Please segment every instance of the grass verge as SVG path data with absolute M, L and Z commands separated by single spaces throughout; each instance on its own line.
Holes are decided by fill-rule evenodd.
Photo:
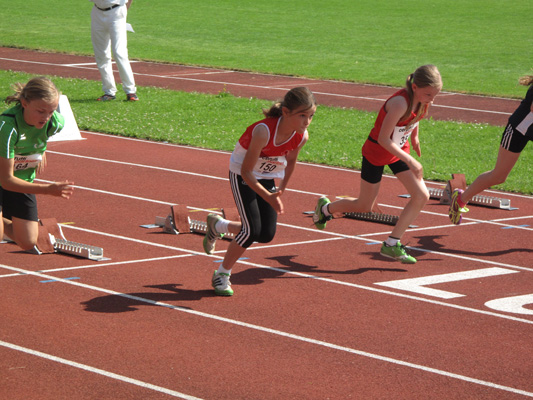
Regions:
M 52 77 L 53 81 L 68 98 L 80 129 L 151 140 L 229 151 L 233 149 L 235 143 L 248 125 L 262 118 L 261 109 L 270 106 L 271 102 L 253 98 L 237 98 L 225 92 L 214 95 L 181 92 L 149 87 L 138 87 L 140 102 L 126 102 L 124 96 L 109 102 L 98 102 L 94 100 L 101 94 L 101 82 L 87 80 Z M 468 124 L 428 119 L 421 122 L 420 129 L 422 156 L 419 160 L 423 165 L 426 179 L 446 182 L 453 173 L 464 173 L 469 184 L 481 173 L 494 167 L 503 128 L 484 124 Z M 310 127 L 310 140 L 301 153 L 299 160 L 309 162 L 357 169 L 361 168 L 361 147 L 374 123 L 377 114 L 350 109 L 320 106 Z M 533 171 L 533 153 L 526 148 L 508 179 L 499 189 L 514 192 L 533 194 L 533 183 L 530 178 Z M 31 77 L 27 74 L 9 71 L 0 71 L 0 92 L 2 99 L 11 93 L 10 85 L 16 81 L 25 82 Z M 349 189 L 357 190 L 350 181 L 345 183 Z M 226 164 L 219 167 L 226 170 Z

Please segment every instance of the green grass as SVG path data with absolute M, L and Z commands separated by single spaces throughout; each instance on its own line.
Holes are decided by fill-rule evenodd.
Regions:
M 222 150 L 230 151 L 246 127 L 262 117 L 261 109 L 270 106 L 271 102 L 252 98 L 236 98 L 226 93 L 215 95 L 185 93 L 149 87 L 139 87 L 140 102 L 127 102 L 120 99 L 104 103 L 94 101 L 100 93 L 100 82 L 53 77 L 54 81 L 63 93 L 67 95 L 80 129 Z M 481 173 L 493 167 L 496 159 L 502 128 L 483 124 L 463 124 L 452 122 L 425 120 L 420 123 L 422 154 L 420 160 L 424 167 L 426 179 L 445 181 L 451 178 L 451 173 L 464 173 L 469 183 Z M 361 168 L 361 147 L 374 123 L 376 114 L 349 109 L 320 106 L 310 128 L 310 140 L 301 153 L 298 160 L 357 169 Z M 533 183 L 530 178 L 533 172 L 533 153 L 526 150 L 522 154 L 516 166 L 505 184 L 498 187 L 503 190 L 533 194 Z M 25 82 L 31 75 L 21 73 L 0 71 L 0 94 L 3 99 L 10 93 L 10 85 L 17 81 Z M 346 182 L 349 188 L 352 183 Z
M 388 0 L 317 0 L 295 1 L 221 0 L 200 2 L 196 0 L 135 0 L 131 6 L 128 19 L 137 33 L 129 34 L 129 48 L 131 58 L 311 77 L 402 86 L 406 76 L 418 66 L 427 63 L 437 64 L 443 76 L 445 90 L 521 98 L 523 91 L 516 83 L 520 76 L 532 72 L 530 62 L 533 39 L 526 27 L 530 25 L 531 0 L 434 0 L 426 2 L 407 0 L 396 2 Z M 91 55 L 90 26 L 91 1 L 46 0 L 46 9 L 55 12 L 43 12 L 43 0 L 24 0 L 0 8 L 0 21 L 18 21 L 0 24 L 0 45 Z

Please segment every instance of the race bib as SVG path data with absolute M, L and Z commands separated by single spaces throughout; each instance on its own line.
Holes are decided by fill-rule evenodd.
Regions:
M 416 123 L 412 125 L 402 126 L 396 126 L 393 132 L 392 139 L 392 141 L 398 145 L 399 147 L 403 147 L 410 137 L 412 133 L 418 126 L 418 122 L 416 122 Z
M 277 157 L 260 157 L 257 162 L 254 168 L 254 171 L 256 174 L 273 176 L 278 174 L 286 168 L 287 162 L 285 156 L 279 156 Z
M 30 155 L 25 155 L 27 156 L 19 155 L 15 155 L 14 160 L 14 170 L 16 171 L 34 168 L 37 168 L 42 160 L 42 154 L 34 154 Z

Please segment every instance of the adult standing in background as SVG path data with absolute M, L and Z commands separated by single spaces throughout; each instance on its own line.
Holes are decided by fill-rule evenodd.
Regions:
M 117 65 L 124 90 L 127 96 L 127 101 L 137 101 L 136 89 L 135 82 L 128 55 L 127 42 L 127 29 L 126 24 L 127 12 L 133 0 L 88 0 L 95 4 L 91 12 L 91 37 L 97 66 L 101 75 L 104 94 L 97 101 L 106 101 L 115 99 L 117 90 L 113 73 L 112 62 L 112 53 Z

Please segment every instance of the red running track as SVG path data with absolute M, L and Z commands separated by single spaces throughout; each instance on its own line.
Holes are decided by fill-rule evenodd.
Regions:
M 193 92 L 219 93 L 225 91 L 241 97 L 254 97 L 272 100 L 280 99 L 288 89 L 297 86 L 308 86 L 314 93 L 319 104 L 341 107 L 345 107 L 377 112 L 383 103 L 398 88 L 324 80 L 314 80 L 296 77 L 260 74 L 172 64 L 163 64 L 139 61 L 133 61 L 132 66 L 137 84 Z M 0 69 L 20 71 L 35 74 L 46 74 L 67 77 L 101 80 L 93 57 L 31 51 L 27 50 L 0 47 Z M 429 115 L 436 119 L 442 119 L 481 123 L 504 126 L 509 116 L 519 104 L 519 100 L 467 95 L 442 91 L 437 97 Z
M 57 217 L 68 240 L 102 247 L 109 260 L 97 262 L 59 254 L 37 256 L 19 252 L 13 244 L 0 244 L 0 397 L 8 399 L 277 399 L 518 399 L 533 397 L 533 315 L 532 254 L 533 197 L 492 192 L 488 195 L 510 198 L 514 211 L 473 207 L 462 225 L 450 226 L 446 207 L 432 199 L 404 238 L 420 262 L 408 266 L 379 257 L 379 244 L 391 230 L 391 226 L 346 219 L 331 220 L 324 232 L 314 229 L 309 217 L 301 212 L 313 209 L 319 195 L 357 195 L 359 172 L 299 163 L 284 199 L 287 211 L 281 216 L 277 236 L 271 244 L 252 246 L 235 268 L 232 280 L 236 294 L 231 298 L 214 297 L 209 281 L 229 242 L 219 240 L 215 256 L 202 253 L 202 235 L 172 235 L 141 227 L 168 213 L 170 204 L 187 204 L 192 219 L 204 219 L 209 208 L 234 207 L 226 176 L 229 153 L 219 152 L 82 132 L 86 140 L 50 143 L 49 164 L 41 180 L 72 179 L 78 187 L 70 200 L 40 196 L 40 218 Z M 385 213 L 398 214 L 407 201 L 396 179 L 386 177 L 378 200 Z

